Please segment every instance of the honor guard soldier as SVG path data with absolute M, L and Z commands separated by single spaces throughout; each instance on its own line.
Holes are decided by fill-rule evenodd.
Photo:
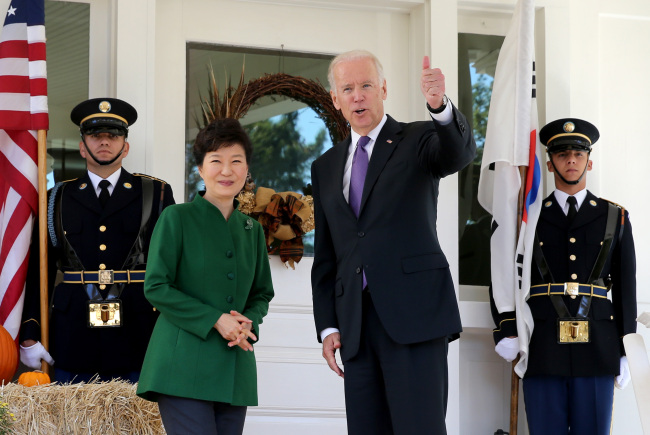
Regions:
M 49 267 L 50 355 L 40 343 L 40 326 L 38 277 L 39 273 L 38 237 L 33 237 L 21 336 L 21 361 L 29 367 L 40 368 L 42 359 L 51 364 L 56 360 L 54 380 L 61 382 L 87 382 L 97 374 L 102 381 L 118 378 L 137 382 L 150 336 L 158 314 L 144 296 L 143 290 L 149 242 L 154 226 L 163 208 L 174 203 L 171 186 L 161 180 L 142 174 L 131 174 L 122 168 L 122 161 L 129 153 L 128 130 L 138 117 L 135 108 L 122 100 L 110 98 L 95 98 L 80 103 L 71 111 L 71 120 L 80 127 L 81 139 L 79 146 L 81 156 L 86 160 L 87 174 L 80 178 L 57 183 L 48 196 Z
M 543 127 L 539 133 L 541 142 L 546 145 L 548 155 L 547 170 L 553 174 L 556 189 L 543 203 L 537 226 L 531 272 L 531 286 L 528 304 L 535 323 L 529 345 L 528 364 L 523 380 L 523 392 L 530 435 L 605 435 L 610 433 L 615 385 L 622 389 L 629 381 L 629 372 L 622 341 L 623 335 L 636 332 L 636 282 L 634 241 L 627 211 L 619 205 L 597 197 L 586 189 L 586 173 L 592 169 L 591 147 L 599 139 L 599 131 L 591 123 L 578 119 L 559 119 Z M 512 361 L 519 352 L 515 313 L 498 313 L 493 302 L 492 310 L 497 328 L 494 332 L 496 351 L 508 361 Z

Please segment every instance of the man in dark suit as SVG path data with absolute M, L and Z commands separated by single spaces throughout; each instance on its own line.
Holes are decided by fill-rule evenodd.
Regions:
M 622 389 L 630 380 L 622 339 L 623 335 L 636 332 L 636 290 L 634 241 L 628 214 L 623 207 L 597 197 L 586 189 L 586 173 L 592 169 L 591 147 L 599 139 L 599 132 L 591 123 L 578 119 L 559 119 L 548 124 L 540 130 L 540 141 L 546 145 L 549 158 L 547 169 L 553 173 L 556 190 L 544 200 L 536 229 L 536 237 L 531 274 L 531 290 L 528 302 L 534 322 L 523 386 L 528 424 L 531 435 L 604 435 L 610 433 L 614 390 L 614 385 Z M 509 362 L 519 353 L 515 312 L 499 313 L 492 302 L 492 310 L 497 328 L 494 332 L 497 352 Z
M 427 56 L 423 63 L 421 86 L 432 120 L 402 124 L 384 114 L 383 102 L 388 94 L 381 63 L 368 51 L 357 50 L 339 55 L 330 64 L 329 77 L 332 100 L 351 125 L 351 135 L 322 155 L 311 166 L 316 225 L 314 262 L 312 270 L 313 307 L 318 338 L 323 344 L 323 355 L 334 372 L 343 378 L 343 373 L 334 356 L 339 348 L 345 371 L 345 394 L 349 434 L 444 434 L 447 399 L 447 342 L 459 336 L 461 325 L 456 296 L 448 264 L 439 244 L 436 229 L 438 187 L 440 179 L 459 170 L 471 162 L 475 154 L 475 144 L 468 120 L 446 99 L 444 77 L 439 69 L 430 69 Z
M 95 98 L 78 104 L 71 112 L 71 121 L 80 126 L 81 140 L 79 144 L 81 156 L 86 160 L 88 172 L 84 177 L 59 183 L 49 192 L 48 211 L 49 248 L 50 320 L 49 336 L 51 356 L 40 342 L 39 281 L 38 236 L 33 237 L 21 336 L 21 361 L 29 367 L 40 368 L 41 358 L 51 364 L 56 361 L 54 379 L 60 382 L 86 382 L 96 375 L 105 380 L 119 378 L 137 382 L 148 342 L 158 314 L 144 297 L 143 286 L 149 242 L 155 224 L 162 209 L 174 202 L 171 186 L 161 180 L 142 174 L 131 174 L 122 168 L 122 161 L 129 153 L 128 128 L 137 120 L 137 112 L 130 104 L 114 98 Z

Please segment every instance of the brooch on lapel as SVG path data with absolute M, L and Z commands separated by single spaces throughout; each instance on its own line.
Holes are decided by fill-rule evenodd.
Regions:
M 245 230 L 249 230 L 253 228 L 253 222 L 251 218 L 248 218 L 245 223 Z
M 126 182 L 122 185 L 127 189 L 131 189 L 132 187 L 132 185 L 130 183 Z
M 543 205 L 546 207 L 550 207 L 552 205 L 552 201 L 548 201 Z
M 597 204 L 595 200 L 590 200 L 590 205 L 594 206 L 595 208 L 597 205 Z

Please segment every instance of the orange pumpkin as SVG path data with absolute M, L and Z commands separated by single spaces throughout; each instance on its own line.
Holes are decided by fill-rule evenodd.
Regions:
M 0 324 L 0 384 L 4 383 L 6 384 L 12 381 L 12 379 L 18 367 L 18 348 L 16 343 L 7 330 Z
M 50 383 L 50 377 L 46 373 L 39 371 L 34 371 L 30 372 L 24 372 L 19 376 L 18 383 L 25 386 L 30 387 L 38 385 L 44 385 Z

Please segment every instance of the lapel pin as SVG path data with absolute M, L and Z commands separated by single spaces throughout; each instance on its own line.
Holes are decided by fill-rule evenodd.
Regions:
M 130 183 L 126 182 L 122 185 L 127 189 L 131 189 L 132 187 L 132 185 Z
M 386 142 L 390 144 L 392 144 L 392 140 L 388 139 Z
M 595 200 L 590 200 L 590 205 L 595 206 L 593 207 L 597 206 L 597 204 Z
M 87 183 L 83 183 L 79 186 L 79 190 L 82 190 L 86 188 L 87 187 Z
M 552 201 L 548 201 L 543 205 L 546 207 L 550 207 L 552 205 Z

